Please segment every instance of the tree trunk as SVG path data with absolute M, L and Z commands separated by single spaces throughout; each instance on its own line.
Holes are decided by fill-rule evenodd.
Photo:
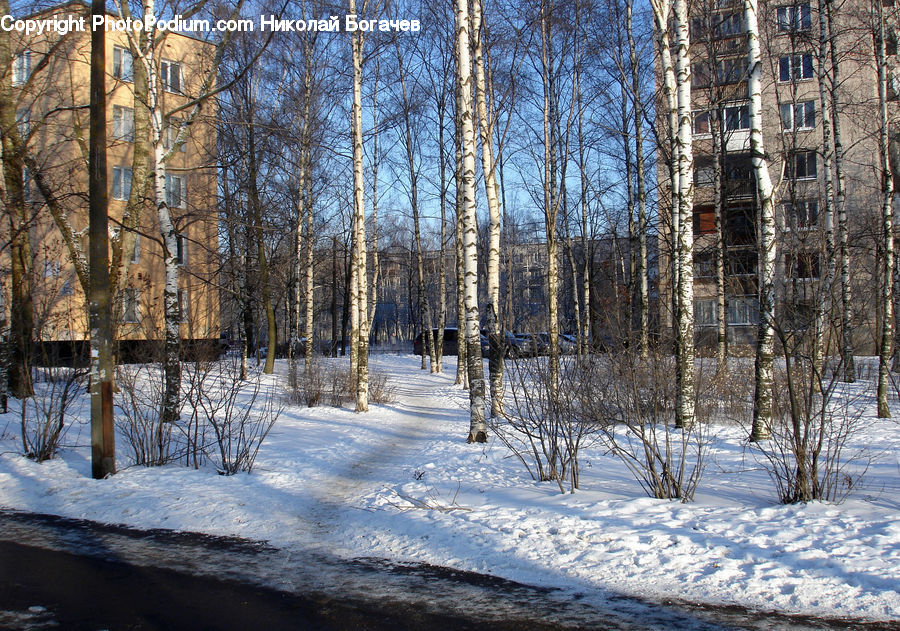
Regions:
M 557 166 L 557 148 L 555 128 L 556 110 L 554 83 L 552 63 L 552 39 L 550 21 L 546 2 L 541 2 L 541 74 L 544 95 L 543 110 L 544 160 L 543 186 L 544 192 L 544 213 L 547 256 L 548 316 L 548 330 L 550 339 L 549 360 L 550 391 L 556 393 L 559 381 L 558 310 L 558 238 L 556 225 L 559 203 L 556 178 Z
M 883 253 L 880 272 L 881 316 L 882 329 L 879 350 L 879 371 L 877 391 L 877 414 L 879 418 L 891 418 L 888 398 L 888 390 L 890 386 L 890 364 L 893 335 L 893 297 L 892 276 L 894 259 L 893 244 L 893 179 L 889 156 L 889 150 L 887 96 L 887 68 L 885 46 L 885 29 L 882 3 L 878 2 L 874 38 L 878 85 L 879 109 L 879 156 L 882 173 L 882 211 L 881 236 Z
M 689 18 L 686 0 L 675 0 L 674 10 L 677 38 L 677 54 L 676 58 L 677 78 L 679 200 L 680 228 L 677 244 L 678 274 L 677 291 L 679 303 L 677 335 L 679 352 L 676 368 L 679 384 L 676 395 L 676 425 L 687 429 L 693 425 L 695 413 L 694 388 L 694 330 L 693 307 L 693 241 L 692 218 L 694 193 L 693 188 L 692 124 L 691 105 L 691 71 L 689 49 Z
M 760 220 L 758 251 L 758 274 L 759 318 L 755 364 L 755 389 L 751 441 L 767 440 L 771 435 L 773 370 L 774 355 L 775 269 L 776 265 L 775 214 L 773 198 L 773 190 L 764 149 L 762 131 L 761 80 L 761 69 L 759 34 L 757 15 L 757 0 L 744 0 L 745 19 L 748 30 L 748 63 L 750 70 L 748 87 L 750 98 L 750 144 L 752 161 L 756 178 Z
M 475 195 L 476 179 L 475 175 L 476 145 L 474 122 L 472 84 L 473 79 L 471 70 L 469 21 L 467 0 L 456 0 L 457 60 L 457 73 L 459 89 L 459 108 L 457 114 L 459 118 L 462 138 L 462 169 L 463 201 L 462 241 L 464 265 L 465 344 L 470 404 L 470 429 L 467 442 L 487 442 L 487 435 L 485 417 L 485 388 L 480 341 L 480 322 L 478 304 L 478 281 L 477 224 Z
M 489 237 L 487 257 L 487 302 L 485 306 L 490 345 L 489 356 L 489 374 L 491 402 L 491 417 L 500 417 L 503 413 L 503 395 L 504 347 L 499 315 L 500 295 L 500 258 L 501 208 L 494 161 L 493 140 L 494 115 L 488 106 L 488 91 L 490 87 L 486 79 L 483 45 L 482 0 L 472 0 L 472 35 L 474 42 L 474 59 L 476 104 L 482 149 L 482 166 L 489 213 Z
M 836 268 L 834 229 L 834 187 L 832 169 L 833 159 L 832 126 L 828 96 L 826 71 L 828 55 L 827 43 L 828 35 L 825 0 L 818 1 L 819 22 L 819 46 L 817 52 L 817 71 L 823 135 L 823 168 L 825 184 L 823 223 L 826 274 L 819 289 L 816 306 L 813 348 L 813 369 L 816 380 L 815 387 L 824 377 L 824 360 L 827 331 L 827 314 L 835 278 Z
M 637 52 L 634 36 L 632 15 L 633 1 L 629 0 L 626 5 L 627 17 L 627 35 L 629 44 L 630 62 L 632 77 L 632 92 L 634 105 L 635 145 L 638 215 L 637 219 L 638 251 L 636 271 L 637 279 L 639 334 L 639 351 L 642 357 L 649 353 L 649 284 L 646 195 L 645 176 L 645 162 L 643 152 L 643 119 L 644 115 Z
M 361 30 L 353 32 L 351 40 L 353 64 L 353 92 L 352 117 L 354 201 L 353 214 L 354 220 L 355 258 L 354 273 L 357 285 L 356 292 L 356 313 L 355 317 L 357 334 L 356 412 L 368 412 L 368 387 L 369 383 L 368 354 L 369 341 L 367 253 L 364 199 L 364 187 L 362 133 L 362 93 L 363 36 Z M 349 14 L 356 14 L 356 0 L 350 0 Z
M 0 66 L 8 71 L 0 73 L 0 123 L 2 146 L 2 169 L 5 198 L 10 234 L 10 270 L 11 274 L 10 329 L 10 360 L 8 378 L 10 394 L 20 399 L 34 394 L 30 370 L 31 350 L 34 326 L 34 311 L 31 286 L 33 258 L 28 230 L 28 216 L 26 212 L 22 142 L 19 136 L 16 118 L 15 100 L 12 96 L 12 74 L 9 70 L 13 64 L 10 34 L 6 32 L 0 34 Z M 8 0 L 0 0 L 0 13 L 9 14 Z
M 835 48 L 835 36 L 833 27 L 832 2 L 826 2 L 825 7 L 831 64 L 831 79 L 829 83 L 829 92 L 832 111 L 832 120 L 834 148 L 835 182 L 835 211 L 837 215 L 839 244 L 838 251 L 838 263 L 840 270 L 841 310 L 841 353 L 844 366 L 843 381 L 850 383 L 855 382 L 856 376 L 854 353 L 852 322 L 852 294 L 850 282 L 849 231 L 845 207 L 846 193 L 843 159 L 844 154 L 841 130 L 841 112 L 838 99 L 837 89 L 840 84 L 839 77 L 840 66 Z
M 461 385 L 468 390 L 469 386 L 466 357 L 466 345 L 463 340 L 466 319 L 465 300 L 465 267 L 463 241 L 465 208 L 463 175 L 464 171 L 463 158 L 463 138 L 461 116 L 460 88 L 457 83 L 456 94 L 455 139 L 455 175 L 456 193 L 455 208 L 456 212 L 455 253 L 456 286 L 458 339 L 457 350 L 457 368 L 455 384 Z

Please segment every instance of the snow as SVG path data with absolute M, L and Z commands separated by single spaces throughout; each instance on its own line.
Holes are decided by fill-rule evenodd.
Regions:
M 387 374 L 395 389 L 394 400 L 357 415 L 350 408 L 287 406 L 261 449 L 253 473 L 224 477 L 207 467 L 196 470 L 176 465 L 155 468 L 123 467 L 124 449 L 119 443 L 120 472 L 109 480 L 91 480 L 87 397 L 79 399 L 59 458 L 40 465 L 20 455 L 18 402 L 12 399 L 9 413 L 0 418 L 0 507 L 147 528 L 161 528 L 249 538 L 287 549 L 322 550 L 343 558 L 378 557 L 397 562 L 425 562 L 589 594 L 620 593 L 655 600 L 668 598 L 819 616 L 883 620 L 900 620 L 900 440 L 896 421 L 874 419 L 874 401 L 857 397 L 867 429 L 852 447 L 870 447 L 873 460 L 864 480 L 841 504 L 778 505 L 773 485 L 738 426 L 716 426 L 711 455 L 694 503 L 648 499 L 622 464 L 597 444 L 583 450 L 581 490 L 562 495 L 554 482 L 536 482 L 499 440 L 468 446 L 468 394 L 452 384 L 455 368 L 451 358 L 442 376 L 420 371 L 418 357 L 383 355 L 373 358 L 374 370 Z M 274 385 L 283 381 L 287 366 L 279 363 L 277 374 L 266 378 Z

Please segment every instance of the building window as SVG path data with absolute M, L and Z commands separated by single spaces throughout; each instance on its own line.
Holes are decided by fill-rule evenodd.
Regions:
M 727 304 L 727 324 L 733 326 L 745 326 L 758 324 L 758 314 L 757 299 L 753 297 L 745 296 L 743 297 L 734 297 L 730 299 Z
M 784 163 L 784 175 L 786 179 L 815 179 L 817 176 L 817 168 L 816 153 L 813 151 L 799 151 L 787 157 Z
M 123 297 L 122 301 L 123 309 L 123 322 L 128 323 L 135 323 L 139 322 L 140 310 L 140 290 L 136 288 L 125 288 L 123 292 Z
M 714 326 L 716 323 L 716 306 L 714 300 L 694 300 L 694 314 L 695 326 L 705 327 L 708 326 Z
M 732 250 L 727 253 L 727 271 L 730 276 L 753 276 L 757 274 L 757 268 L 758 256 L 756 251 L 752 249 L 740 249 L 738 250 Z
M 737 106 L 728 106 L 724 108 L 724 118 L 726 131 L 738 131 L 750 129 L 749 106 L 745 104 Z
M 797 103 L 786 103 L 780 105 L 780 112 L 782 124 L 782 130 L 787 131 L 815 128 L 815 102 L 811 100 Z
M 716 262 L 715 251 L 707 251 L 697 252 L 694 256 L 694 274 L 696 278 L 711 278 L 716 276 Z
M 32 188 L 32 177 L 29 170 L 26 166 L 23 170 L 23 201 L 29 203 L 33 201 Z
M 716 66 L 716 80 L 719 85 L 738 83 L 748 78 L 748 66 L 747 57 L 740 57 L 730 58 L 719 61 Z
M 703 111 L 695 111 L 693 114 L 693 134 L 696 136 L 709 135 L 711 131 L 710 122 L 710 113 Z
M 691 84 L 693 88 L 704 88 L 709 87 L 711 83 L 710 76 L 710 67 L 705 61 L 692 64 L 691 72 Z
M 176 264 L 180 266 L 185 266 L 187 259 L 187 241 L 185 235 L 178 234 L 176 237 Z
M 717 23 L 714 29 L 715 37 L 722 38 L 735 36 L 743 34 L 746 30 L 744 24 L 744 17 L 742 12 L 736 12 L 723 16 Z
M 59 296 L 71 296 L 74 292 L 71 280 L 66 280 L 62 285 L 59 292 Z
M 810 252 L 802 252 L 798 253 L 785 255 L 785 273 L 786 277 L 796 280 L 814 280 L 819 278 L 819 257 L 818 253 Z
M 30 110 L 26 109 L 16 111 L 16 118 L 17 126 L 20 136 L 23 141 L 27 141 L 29 135 L 31 130 L 30 117 Z
M 141 248 L 141 234 L 134 234 L 134 244 L 131 258 L 130 262 L 133 264 L 137 264 L 140 262 Z
M 779 81 L 786 82 L 809 79 L 813 79 L 813 59 L 812 54 L 808 53 L 784 56 L 779 58 Z
M 182 120 L 172 120 L 166 125 L 163 137 L 164 149 L 169 150 L 174 146 L 181 128 Z M 179 148 L 179 152 L 186 152 L 186 143 L 182 143 Z
M 127 167 L 122 167 L 118 166 L 113 168 L 113 198 L 117 200 L 128 200 L 130 195 L 132 178 L 132 169 Z
M 43 272 L 43 278 L 55 278 L 59 276 L 60 272 L 60 261 L 44 261 Z
M 165 184 L 166 202 L 169 207 L 174 208 L 184 208 L 186 200 L 186 189 L 185 178 L 182 176 L 166 174 L 165 179 Z
M 189 313 L 189 306 L 187 300 L 187 295 L 185 291 L 179 288 L 177 295 L 178 301 L 178 308 L 179 318 L 180 322 L 187 322 Z
M 182 85 L 181 76 L 181 64 L 177 62 L 165 60 L 161 60 L 160 65 L 160 74 L 162 85 L 164 90 L 173 93 L 180 94 Z
M 133 81 L 133 58 L 130 50 L 116 45 L 113 50 L 113 76 L 116 80 L 131 82 Z
M 777 10 L 777 27 L 779 32 L 791 32 L 811 29 L 811 12 L 809 3 L 801 3 L 791 6 L 779 7 Z
M 783 204 L 784 213 L 790 228 L 797 229 L 809 229 L 817 226 L 818 222 L 818 201 L 795 201 Z
M 26 83 L 31 74 L 32 67 L 31 60 L 31 51 L 25 50 L 17 55 L 13 62 L 13 67 L 12 84 L 15 86 L 22 85 Z
M 695 206 L 693 210 L 693 229 L 695 235 L 715 233 L 715 214 L 714 207 L 710 206 Z
M 134 112 L 133 108 L 113 105 L 113 137 L 117 139 L 132 142 L 134 141 Z

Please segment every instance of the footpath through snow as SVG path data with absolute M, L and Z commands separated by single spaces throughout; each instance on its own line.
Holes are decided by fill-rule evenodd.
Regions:
M 418 369 L 418 357 L 378 356 L 374 364 L 395 389 L 395 400 L 359 415 L 346 408 L 288 406 L 263 447 L 252 474 L 223 477 L 208 469 L 130 467 L 105 482 L 91 480 L 87 397 L 81 400 L 60 458 L 40 465 L 19 456 L 18 408 L 0 416 L 0 507 L 149 528 L 165 528 L 266 541 L 283 550 L 314 550 L 344 558 L 375 557 L 398 562 L 426 562 L 590 594 L 621 593 L 654 599 L 675 598 L 821 616 L 900 621 L 900 439 L 896 422 L 875 420 L 867 407 L 863 415 L 867 428 L 856 445 L 872 447 L 875 458 L 864 487 L 855 490 L 844 504 L 777 505 L 771 484 L 737 427 L 718 427 L 697 501 L 687 504 L 647 499 L 624 467 L 598 444 L 582 451 L 582 491 L 562 496 L 554 483 L 536 483 L 500 441 L 468 446 L 467 394 L 452 384 L 452 358 L 444 375 L 431 375 Z M 119 443 L 120 464 L 127 456 Z

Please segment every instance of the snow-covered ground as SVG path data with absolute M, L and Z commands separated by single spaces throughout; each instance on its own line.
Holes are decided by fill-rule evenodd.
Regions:
M 421 561 L 589 593 L 617 592 L 655 599 L 670 597 L 697 602 L 742 605 L 753 609 L 878 620 L 900 620 L 900 433 L 897 421 L 874 419 L 874 406 L 864 411 L 865 434 L 854 440 L 875 458 L 863 483 L 842 504 L 779 505 L 767 473 L 758 465 L 741 427 L 717 426 L 708 465 L 695 502 L 685 503 L 648 499 L 622 464 L 597 445 L 583 450 L 581 491 L 561 495 L 555 483 L 536 483 L 500 441 L 468 446 L 467 394 L 451 384 L 456 365 L 450 358 L 444 376 L 419 371 L 417 357 L 382 355 L 375 359 L 376 370 L 387 374 L 396 389 L 395 400 L 359 415 L 346 408 L 287 406 L 262 448 L 252 474 L 223 477 L 210 468 L 195 470 L 180 466 L 124 468 L 110 480 L 91 480 L 87 398 L 81 398 L 59 459 L 39 464 L 20 456 L 18 402 L 0 420 L 0 507 L 151 528 L 165 528 L 263 540 L 282 548 L 319 548 L 344 557 L 381 557 L 397 561 Z

